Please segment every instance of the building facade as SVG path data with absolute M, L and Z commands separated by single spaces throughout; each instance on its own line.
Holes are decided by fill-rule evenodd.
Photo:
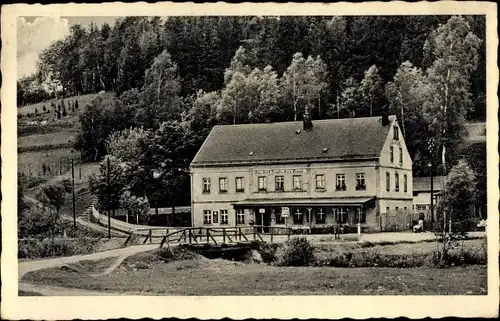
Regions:
M 288 226 L 300 228 L 327 228 L 337 223 L 344 225 L 355 226 L 359 223 L 367 229 L 377 230 L 379 213 L 393 209 L 410 209 L 412 205 L 412 163 L 395 117 L 376 117 L 309 121 L 307 113 L 303 122 L 292 122 L 215 126 L 191 164 L 191 208 L 193 226 L 243 226 L 251 224 L 262 226 L 262 231 L 267 232 L 269 226 Z
M 430 177 L 415 177 L 413 180 L 413 211 L 419 214 L 423 213 L 427 221 L 432 219 L 430 217 L 431 213 L 431 184 Z M 435 210 L 439 200 L 443 189 L 446 176 L 434 176 L 433 179 L 432 194 L 434 198 L 434 208 Z M 436 219 L 436 211 L 434 211 L 434 219 Z

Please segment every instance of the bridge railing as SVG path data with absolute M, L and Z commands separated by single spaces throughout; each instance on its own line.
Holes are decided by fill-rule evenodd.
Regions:
M 142 243 L 152 242 L 153 237 L 161 237 L 160 247 L 166 244 L 175 243 L 200 244 L 214 244 L 214 245 L 254 241 L 261 242 L 265 242 L 262 231 L 266 231 L 266 238 L 270 237 L 270 243 L 274 242 L 275 236 L 280 235 L 286 235 L 288 240 L 293 231 L 291 227 L 270 226 L 256 225 L 250 225 L 246 226 L 194 227 L 141 227 L 129 232 L 129 235 L 124 244 L 127 245 L 134 236 L 145 237 Z

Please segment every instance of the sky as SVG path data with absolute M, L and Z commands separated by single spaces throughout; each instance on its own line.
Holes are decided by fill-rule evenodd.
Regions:
M 18 19 L 17 34 L 17 79 L 31 75 L 36 72 L 36 64 L 38 60 L 38 55 L 46 48 L 56 41 L 64 38 L 69 34 L 71 25 L 80 24 L 86 28 L 92 22 L 100 26 L 106 22 L 112 25 L 118 17 L 52 17 L 21 17 Z

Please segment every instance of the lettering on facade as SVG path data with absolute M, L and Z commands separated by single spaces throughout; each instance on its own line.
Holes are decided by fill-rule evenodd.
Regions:
M 306 173 L 306 169 L 272 169 L 270 170 L 256 170 L 254 171 L 255 175 L 270 175 L 289 174 L 298 175 Z

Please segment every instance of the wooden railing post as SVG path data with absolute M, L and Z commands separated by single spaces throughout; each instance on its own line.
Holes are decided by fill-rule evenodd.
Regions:
M 192 242 L 192 236 L 191 229 L 188 230 L 189 236 L 189 244 L 193 243 Z
M 149 240 L 151 244 L 152 242 L 152 231 L 150 228 L 149 233 Z
M 286 232 L 287 234 L 287 238 L 289 241 L 290 237 L 291 228 L 287 228 Z
M 256 228 L 257 227 L 253 226 L 253 234 L 254 242 L 256 239 Z
M 206 229 L 207 233 L 206 237 L 207 239 L 207 243 L 209 243 L 209 228 Z
M 222 231 L 223 233 L 223 244 L 227 243 L 225 242 L 226 236 L 225 229 L 224 227 Z
M 270 235 L 271 243 L 273 243 L 273 232 L 274 228 L 272 227 L 270 227 Z

